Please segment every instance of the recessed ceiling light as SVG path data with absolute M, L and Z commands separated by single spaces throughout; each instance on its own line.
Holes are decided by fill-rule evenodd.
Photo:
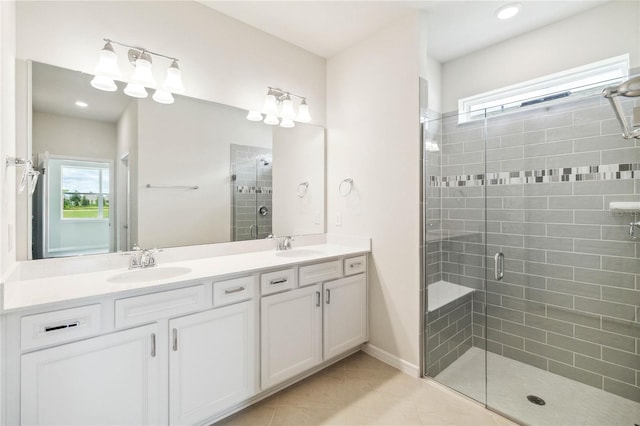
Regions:
M 495 16 L 499 19 L 504 20 L 509 19 L 513 17 L 518 14 L 521 8 L 521 3 L 512 3 L 503 6 L 499 8 L 495 11 Z
M 76 100 L 75 105 L 79 107 L 84 108 L 88 107 L 88 104 L 85 102 L 81 101 L 77 101 Z

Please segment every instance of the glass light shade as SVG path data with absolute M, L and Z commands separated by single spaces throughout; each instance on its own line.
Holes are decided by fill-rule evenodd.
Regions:
M 295 125 L 292 119 L 290 118 L 283 118 L 280 124 L 281 127 L 286 128 L 293 128 Z
M 263 112 L 268 115 L 278 115 L 278 108 L 276 98 L 273 94 L 267 94 L 265 98 L 265 104 L 264 102 Z
M 131 83 L 141 85 L 147 87 L 153 88 L 156 86 L 156 82 L 153 76 L 151 68 L 151 62 L 141 58 L 138 58 L 135 62 L 135 70 L 133 75 L 131 78 Z
M 173 61 L 171 65 L 167 70 L 167 75 L 162 88 L 166 91 L 179 94 L 184 93 L 185 89 L 182 82 L 181 75 L 181 70 L 179 69 L 176 61 Z
M 90 82 L 91 86 L 97 89 L 105 91 L 112 92 L 117 90 L 117 86 L 113 79 L 104 76 L 96 75 Z
M 508 5 L 503 6 L 496 10 L 495 14 L 498 19 L 503 20 L 509 19 L 513 17 L 518 14 L 521 8 L 521 4 L 519 3 L 506 4 Z
M 159 89 L 156 89 L 156 90 L 152 98 L 155 101 L 162 104 L 171 104 L 175 101 L 171 93 L 167 91 Z
M 107 43 L 104 48 L 100 51 L 100 55 L 99 60 L 94 72 L 95 75 L 98 76 L 108 77 L 112 79 L 117 79 L 121 78 L 121 74 L 117 62 L 117 56 L 113 50 L 110 43 Z
M 277 116 L 275 115 L 267 115 L 265 119 L 264 118 L 264 123 L 267 124 L 271 125 L 275 125 L 279 124 L 279 120 Z
M 284 118 L 291 120 L 296 116 L 293 106 L 293 102 L 289 98 L 285 98 L 282 102 L 282 107 L 281 116 Z
M 311 121 L 311 117 L 309 113 L 309 108 L 305 101 L 303 101 L 299 106 L 296 121 L 304 123 L 307 123 Z
M 246 118 L 251 121 L 261 121 L 264 119 L 263 118 L 262 114 L 256 111 L 250 110 L 252 111 L 249 111 Z
M 129 96 L 137 98 L 145 98 L 149 95 L 148 94 L 144 86 L 136 83 L 132 82 L 128 83 L 123 92 Z

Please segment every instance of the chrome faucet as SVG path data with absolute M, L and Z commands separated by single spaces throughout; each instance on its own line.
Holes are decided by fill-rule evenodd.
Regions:
M 295 239 L 291 236 L 286 236 L 281 238 L 277 238 L 277 250 L 279 251 L 288 250 L 292 248 L 292 242 Z
M 129 269 L 135 269 L 152 267 L 156 266 L 156 260 L 154 255 L 158 252 L 163 250 L 153 249 L 142 249 L 136 244 L 133 245 L 133 251 L 129 253 L 131 255 L 129 263 Z

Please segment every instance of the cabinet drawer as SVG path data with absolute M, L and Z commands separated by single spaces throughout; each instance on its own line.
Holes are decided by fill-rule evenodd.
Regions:
M 253 276 L 239 278 L 217 282 L 213 283 L 213 303 L 214 307 L 222 306 L 253 298 L 255 291 L 255 281 Z
M 150 322 L 165 318 L 176 316 L 204 309 L 211 305 L 206 296 L 205 285 L 198 285 L 190 287 L 122 299 L 115 301 L 115 323 L 117 328 L 126 327 Z
M 95 304 L 86 306 L 62 310 L 27 316 L 21 318 L 21 350 L 27 350 L 48 345 L 57 344 L 80 338 L 98 334 L 101 330 L 101 304 Z
M 299 274 L 299 282 L 301 286 L 317 283 L 342 277 L 342 262 L 338 260 L 300 267 Z
M 366 271 L 366 255 L 350 258 L 344 260 L 344 275 L 346 276 L 358 274 Z
M 288 269 L 261 274 L 260 278 L 261 286 L 261 294 L 264 295 L 291 289 L 296 286 L 295 277 L 295 269 Z

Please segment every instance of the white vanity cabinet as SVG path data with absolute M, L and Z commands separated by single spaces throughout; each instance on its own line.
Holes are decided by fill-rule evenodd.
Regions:
M 21 358 L 21 384 L 20 388 L 21 404 L 21 425 L 89 425 L 93 424 L 124 425 L 155 425 L 159 423 L 161 406 L 159 399 L 159 379 L 161 367 L 158 358 L 156 339 L 159 331 L 157 323 L 24 354 Z
M 342 260 L 309 265 L 300 267 L 299 285 L 307 285 L 311 276 L 333 279 L 273 295 L 268 295 L 261 298 L 261 386 L 264 390 L 283 382 L 321 363 L 344 353 L 367 341 L 367 282 L 365 273 L 339 278 L 343 275 Z M 362 256 L 358 261 L 365 262 Z
M 169 374 L 170 391 L 169 396 L 169 416 L 171 425 L 183 425 L 198 424 L 229 407 L 254 395 L 256 390 L 255 363 L 255 309 L 253 300 L 241 303 L 169 320 L 170 339 Z
M 263 297 L 261 301 L 261 383 L 262 389 L 266 389 L 297 375 L 319 364 L 322 360 L 321 336 L 322 318 L 321 293 L 321 284 Z

